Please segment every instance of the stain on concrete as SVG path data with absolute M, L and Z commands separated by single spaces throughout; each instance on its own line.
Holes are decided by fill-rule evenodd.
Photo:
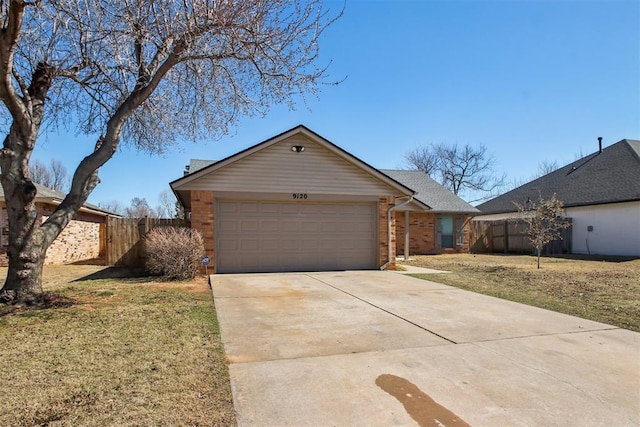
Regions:
M 404 407 L 407 413 L 422 427 L 429 427 L 470 426 L 458 416 L 438 403 L 412 383 L 404 378 L 389 374 L 384 374 L 377 377 L 375 383 L 380 388 L 397 399 Z

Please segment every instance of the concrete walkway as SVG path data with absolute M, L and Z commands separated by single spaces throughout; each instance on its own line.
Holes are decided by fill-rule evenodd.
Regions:
M 225 350 L 230 362 L 230 374 L 234 401 L 240 426 L 317 426 L 504 425 L 514 426 L 555 425 L 640 425 L 640 334 L 582 319 L 506 301 L 391 272 L 366 271 L 314 273 L 215 275 L 211 279 Z
M 437 270 L 428 268 L 420 267 L 413 266 L 404 264 L 398 264 L 398 270 L 394 270 L 394 272 L 402 274 L 445 274 L 450 273 L 449 271 Z

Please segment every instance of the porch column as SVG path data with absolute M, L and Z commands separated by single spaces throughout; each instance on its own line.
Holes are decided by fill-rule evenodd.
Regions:
M 405 210 L 405 217 L 404 221 L 405 225 L 405 234 L 404 255 L 404 260 L 408 262 L 409 256 L 409 244 L 410 240 L 409 227 L 409 210 Z

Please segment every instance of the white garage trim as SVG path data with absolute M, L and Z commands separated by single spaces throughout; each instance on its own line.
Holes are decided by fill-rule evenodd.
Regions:
M 318 202 L 305 200 L 294 202 L 247 200 L 218 200 L 216 204 L 215 236 L 216 273 L 245 272 L 306 271 L 355 269 L 373 269 L 377 267 L 378 251 L 378 215 L 377 203 Z

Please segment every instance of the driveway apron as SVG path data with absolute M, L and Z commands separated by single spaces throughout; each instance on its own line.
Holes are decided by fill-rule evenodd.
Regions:
M 486 296 L 392 272 L 364 271 L 346 272 L 221 275 L 210 276 L 225 351 L 229 360 L 233 396 L 240 426 L 276 426 L 533 425 L 640 425 L 640 334 L 607 325 Z

